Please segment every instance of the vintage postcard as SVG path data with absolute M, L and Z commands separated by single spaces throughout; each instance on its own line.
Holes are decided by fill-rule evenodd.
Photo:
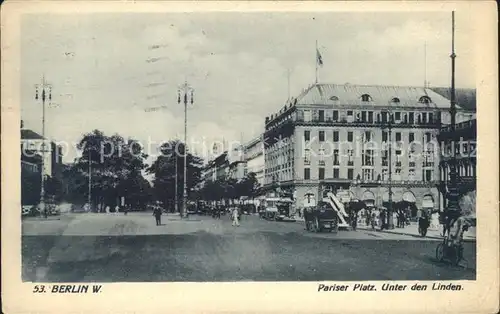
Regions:
M 2 302 L 5 313 L 128 312 L 281 312 L 285 313 L 416 312 L 493 313 L 499 310 L 498 100 L 497 15 L 494 2 L 171 2 L 57 1 L 26 2 L 8 1 L 2 7 Z

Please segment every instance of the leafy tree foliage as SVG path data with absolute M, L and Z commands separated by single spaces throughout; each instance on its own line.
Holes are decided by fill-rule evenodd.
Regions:
M 154 176 L 153 184 L 154 186 L 154 193 L 156 198 L 164 203 L 172 212 L 175 208 L 176 174 L 177 176 L 177 200 L 179 205 L 181 204 L 183 195 L 184 179 L 184 161 L 185 145 L 180 141 L 175 140 L 164 143 L 160 149 L 161 154 L 146 171 Z M 186 157 L 187 163 L 187 178 L 186 182 L 188 198 L 194 198 L 195 188 L 201 180 L 202 159 L 190 153 L 188 148 Z
M 72 194 L 84 195 L 87 199 L 88 194 L 89 168 L 91 176 L 91 200 L 93 209 L 109 206 L 113 208 L 118 204 L 120 197 L 125 196 L 126 203 L 135 207 L 144 208 L 151 194 L 149 182 L 142 176 L 142 172 L 146 167 L 145 160 L 147 156 L 137 141 L 132 139 L 126 140 L 118 134 L 107 136 L 99 130 L 94 130 L 93 132 L 85 134 L 76 147 L 81 151 L 81 155 L 70 168 L 65 171 L 65 177 L 74 177 L 72 188 Z

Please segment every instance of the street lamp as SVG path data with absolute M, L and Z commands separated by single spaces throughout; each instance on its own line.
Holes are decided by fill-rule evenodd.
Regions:
M 448 199 L 447 206 L 445 210 L 446 214 L 455 214 L 460 212 L 459 201 L 459 197 L 457 183 L 457 176 L 458 176 L 456 167 L 457 163 L 456 152 L 456 146 L 452 141 L 452 152 L 451 157 L 449 161 L 450 169 L 450 180 L 447 197 Z M 455 31 L 454 22 L 454 10 L 452 13 L 452 52 L 450 56 L 451 60 L 452 73 L 451 78 L 450 112 L 451 118 L 451 131 L 452 137 L 455 133 L 456 125 L 456 106 L 455 83 L 455 60 L 456 56 L 454 46 L 454 29 Z M 449 221 L 445 221 L 446 224 L 449 230 Z
M 40 202 L 40 209 L 43 214 L 46 219 L 47 215 L 45 203 L 45 158 L 46 154 L 45 139 L 45 111 L 46 107 L 45 104 L 47 99 L 51 102 L 51 85 L 45 81 L 45 77 L 43 74 L 41 84 L 35 84 L 35 100 L 39 100 L 41 97 L 42 105 L 42 147 L 41 176 Z M 40 89 L 41 91 L 41 95 L 39 95 Z
M 385 126 L 388 130 L 388 149 L 389 147 L 388 156 L 389 159 L 388 164 L 388 185 L 389 193 L 387 217 L 388 221 L 388 229 L 394 229 L 394 224 L 392 210 L 392 133 L 393 115 L 390 110 L 386 110 L 385 113 L 387 117 L 386 119 L 387 121 Z
M 187 210 L 187 206 L 186 208 L 187 202 L 187 107 L 188 103 L 193 104 L 194 102 L 194 89 L 186 82 L 180 86 L 179 85 L 178 92 L 178 103 L 181 104 L 181 93 L 183 97 L 184 109 L 184 168 L 183 193 L 183 204 L 182 208 L 181 217 L 185 217 Z

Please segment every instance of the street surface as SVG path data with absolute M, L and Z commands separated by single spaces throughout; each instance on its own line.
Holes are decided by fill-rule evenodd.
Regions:
M 31 218 L 23 220 L 22 255 L 22 275 L 24 281 L 69 282 L 92 282 L 217 281 L 292 281 L 403 280 L 446 280 L 461 279 L 474 280 L 476 275 L 476 243 L 465 243 L 465 257 L 468 262 L 466 269 L 435 262 L 435 249 L 440 240 L 366 230 L 341 231 L 337 234 L 329 233 L 310 233 L 305 231 L 303 222 L 275 222 L 263 220 L 256 216 L 243 216 L 240 227 L 233 227 L 227 215 L 218 220 L 205 216 L 191 215 L 188 220 L 181 220 L 178 215 L 163 215 L 161 226 L 156 226 L 152 213 L 106 214 L 76 213 L 47 219 Z

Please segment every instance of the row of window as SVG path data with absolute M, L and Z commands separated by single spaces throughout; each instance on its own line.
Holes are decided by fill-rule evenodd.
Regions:
M 369 142 L 373 140 L 375 136 L 373 131 L 364 131 L 362 136 L 363 142 Z M 318 142 L 325 142 L 326 136 L 325 130 L 318 130 Z M 304 130 L 304 141 L 307 142 L 311 141 L 311 130 Z M 347 131 L 347 142 L 354 142 L 354 131 Z M 382 131 L 382 142 L 389 142 L 389 131 Z M 393 132 L 396 142 L 402 142 L 402 132 Z M 425 138 L 425 142 L 430 142 L 433 138 L 432 132 L 425 132 L 424 136 Z M 340 142 L 339 131 L 333 131 L 333 142 Z M 408 134 L 409 144 L 415 141 L 415 132 L 409 132 Z
M 333 168 L 333 179 L 343 179 L 354 180 L 354 168 L 347 168 L 347 178 L 340 178 L 340 168 Z M 362 169 L 362 173 L 360 176 L 361 179 L 370 181 L 374 180 L 378 180 L 379 178 L 375 178 L 374 171 L 373 169 Z M 433 169 L 426 169 L 422 171 L 422 175 L 423 181 L 428 182 L 433 181 L 434 171 Z M 391 180 L 398 181 L 402 180 L 402 168 L 396 168 L 394 172 L 391 176 Z M 416 180 L 416 169 L 409 169 L 408 174 L 407 180 L 412 181 Z M 303 176 L 304 180 L 311 180 L 311 168 L 304 168 L 304 172 Z M 318 170 L 318 180 L 322 180 L 326 179 L 325 174 L 325 168 L 321 167 Z M 380 178 L 381 181 L 388 181 L 389 179 L 388 169 L 383 169 L 382 174 Z
M 441 112 L 416 112 L 396 111 L 392 112 L 386 111 L 356 110 L 331 110 L 299 109 L 296 114 L 296 120 L 306 122 L 342 122 L 379 123 L 411 124 L 431 124 L 441 122 Z

